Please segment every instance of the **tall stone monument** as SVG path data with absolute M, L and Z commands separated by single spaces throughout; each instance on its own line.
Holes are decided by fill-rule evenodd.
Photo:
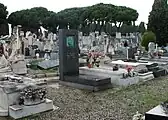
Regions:
M 78 53 L 78 31 L 74 30 L 60 30 L 59 33 L 59 47 L 60 45 L 59 50 L 60 62 L 59 66 L 60 65 L 59 69 L 60 67 L 60 80 L 64 81 L 65 79 L 64 77 L 68 75 L 69 76 L 73 75 L 77 75 L 79 74 L 79 70 Z

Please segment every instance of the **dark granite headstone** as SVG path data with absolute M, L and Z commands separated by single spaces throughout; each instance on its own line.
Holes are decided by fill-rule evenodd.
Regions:
M 30 52 L 29 48 L 25 48 L 25 56 L 30 56 Z
M 60 60 L 59 64 L 60 80 L 65 81 L 64 76 L 68 76 L 79 75 L 79 68 L 78 51 L 78 31 L 76 30 L 70 30 L 62 29 L 60 30 L 59 31 L 59 56 Z
M 134 59 L 135 58 L 135 54 L 137 51 L 137 47 L 133 47 L 135 48 L 128 48 L 128 58 L 130 59 Z

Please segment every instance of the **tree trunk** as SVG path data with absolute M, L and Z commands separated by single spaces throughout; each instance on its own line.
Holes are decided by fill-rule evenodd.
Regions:
M 117 22 L 114 23 L 116 28 L 117 28 L 117 32 L 120 32 L 120 29 L 123 22 L 119 22 L 119 25 L 117 27 Z

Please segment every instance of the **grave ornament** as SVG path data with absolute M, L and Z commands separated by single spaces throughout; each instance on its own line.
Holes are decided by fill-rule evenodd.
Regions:
M 151 42 L 148 44 L 148 57 L 150 58 L 154 58 L 155 47 L 155 43 Z

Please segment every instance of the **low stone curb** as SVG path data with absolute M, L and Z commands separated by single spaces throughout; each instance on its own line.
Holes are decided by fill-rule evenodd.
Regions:
M 57 73 L 42 73 L 38 74 L 30 75 L 31 78 L 39 78 L 52 77 L 56 77 L 60 75 Z
M 53 77 L 43 78 L 35 78 L 35 81 L 37 79 L 37 81 L 43 81 L 49 84 L 50 83 L 54 83 L 59 82 L 59 77 L 57 76 L 58 77 Z

